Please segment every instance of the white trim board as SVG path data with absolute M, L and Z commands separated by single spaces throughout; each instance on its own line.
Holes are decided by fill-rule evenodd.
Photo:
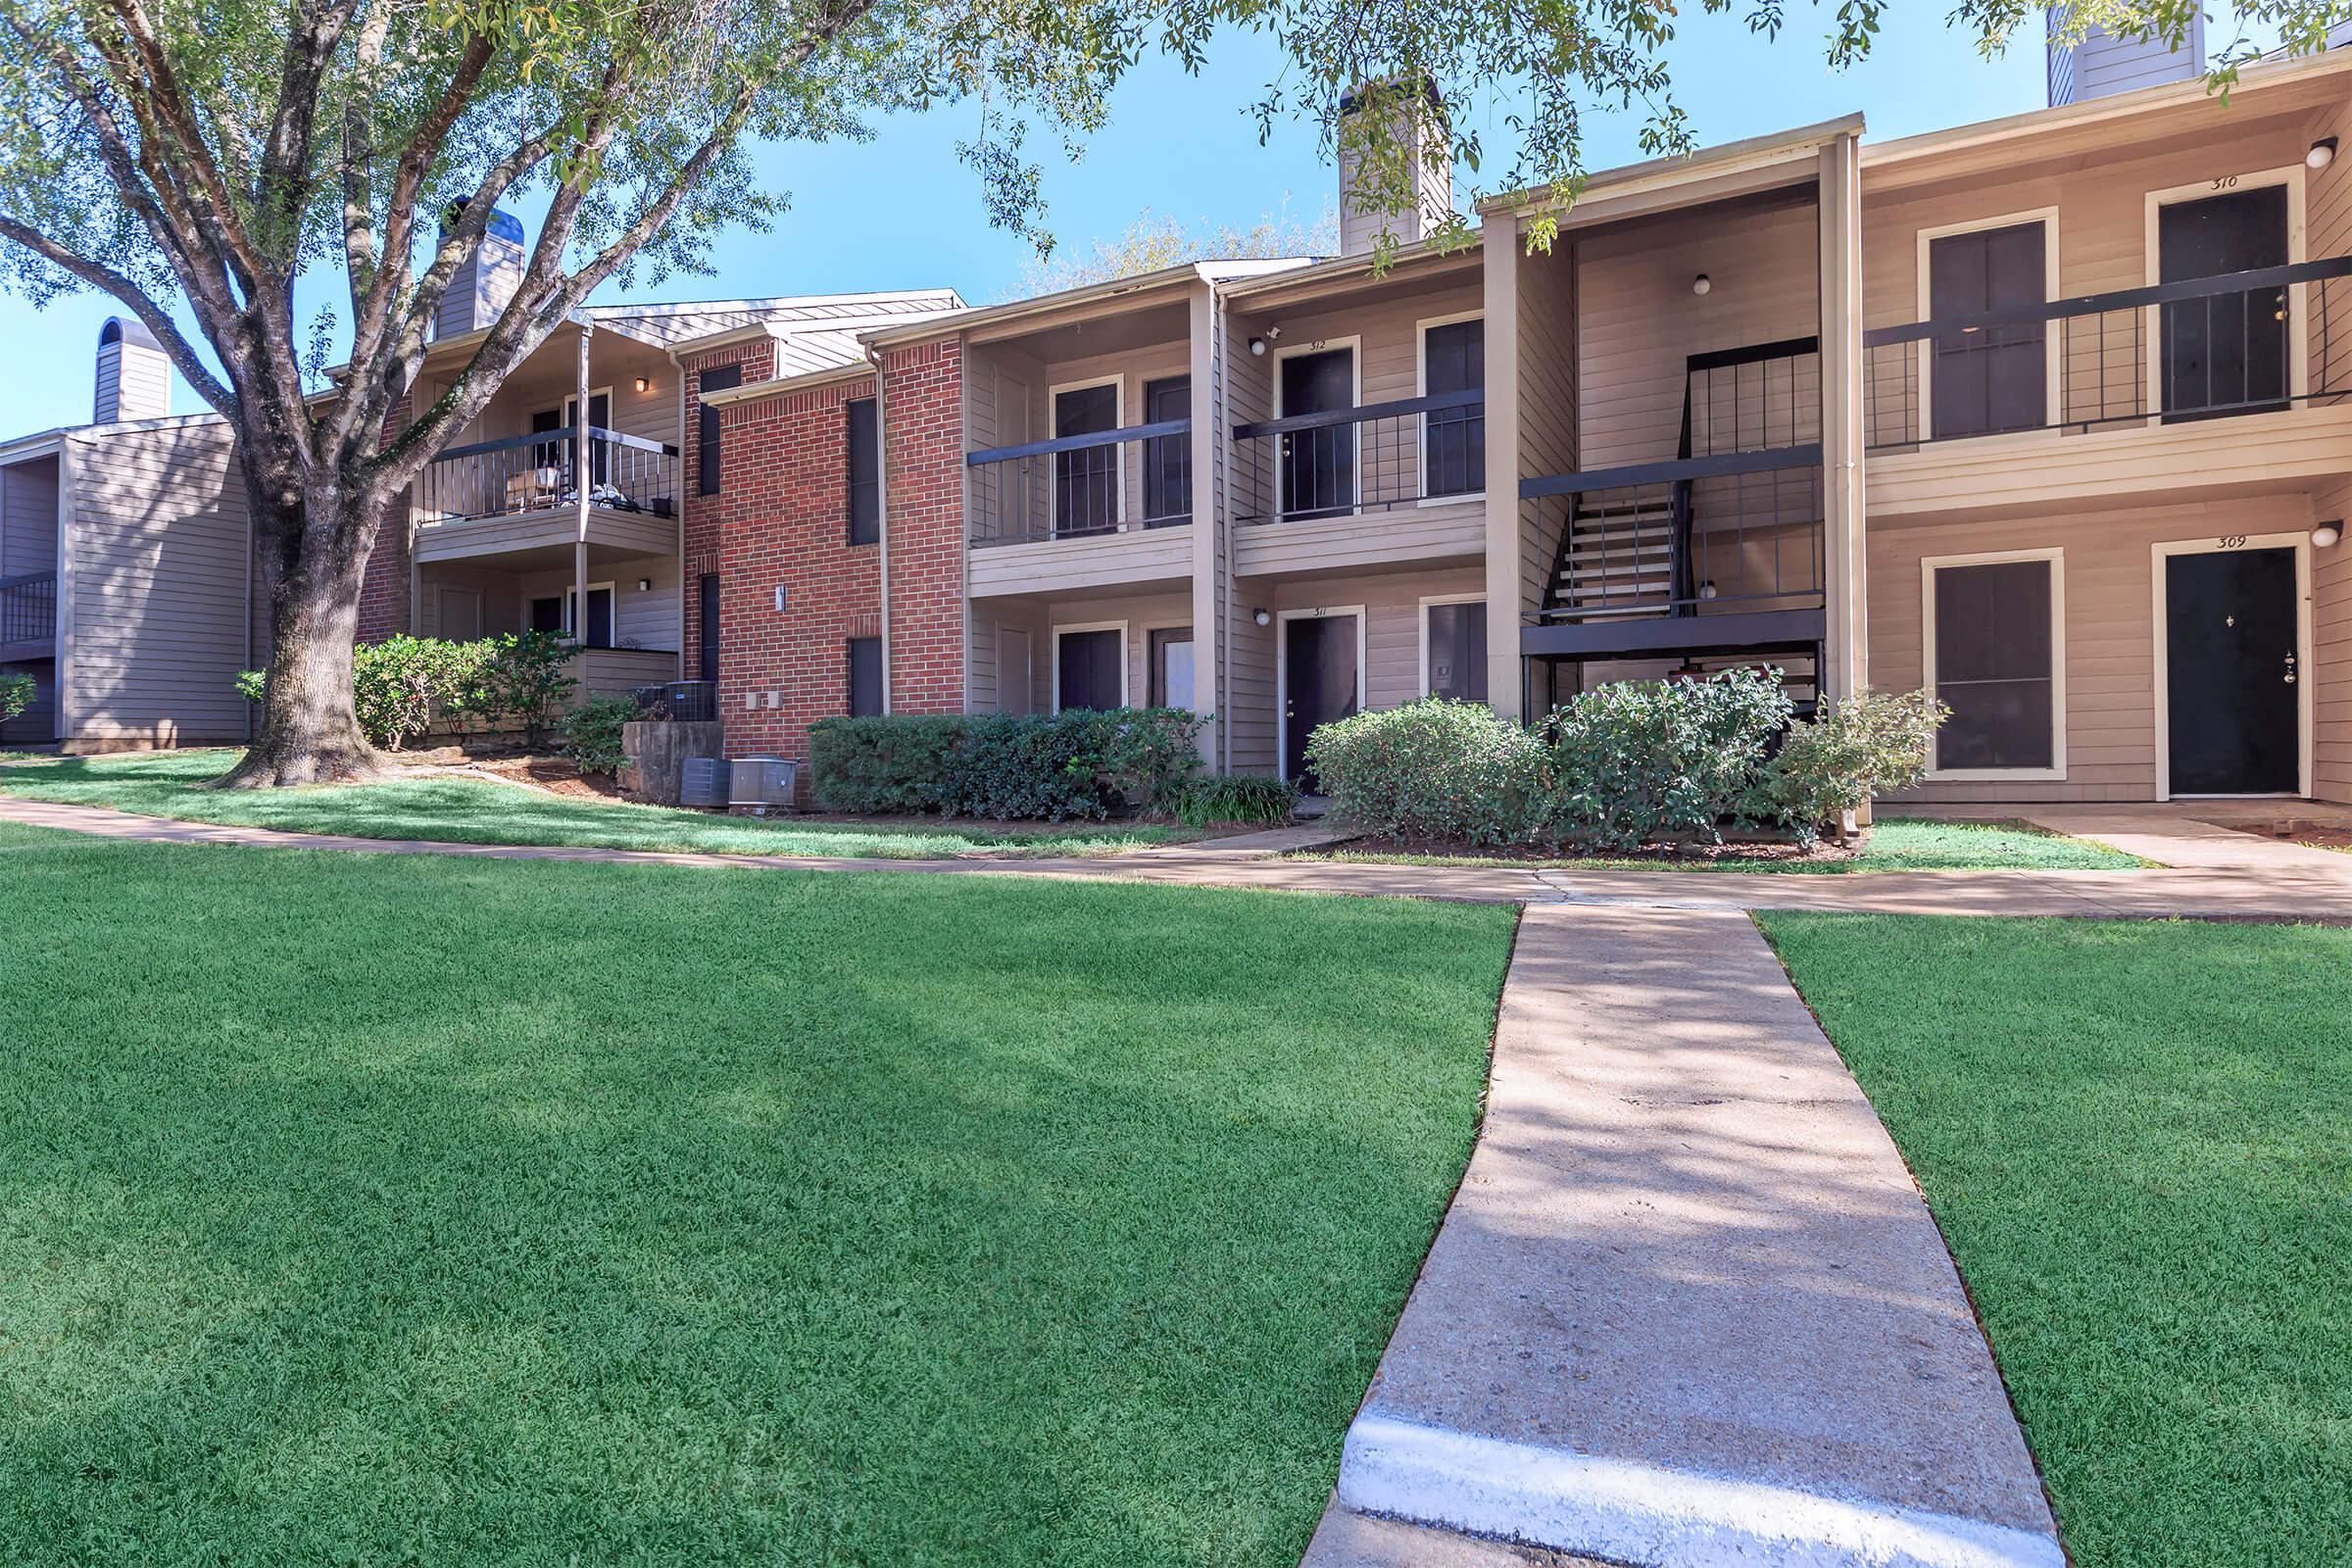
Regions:
M 1918 320 L 1933 319 L 1932 264 L 1933 240 L 2040 222 L 2044 229 L 2044 302 L 2061 299 L 2060 210 L 2051 206 L 1922 228 L 1915 232 Z M 2044 322 L 2045 371 L 2045 424 L 2054 428 L 2041 431 L 1995 432 L 1980 439 L 2014 439 L 2020 436 L 2054 436 L 2063 412 L 2064 362 L 2062 356 L 2060 322 Z M 1932 375 L 1936 340 L 1923 340 L 1918 366 L 1919 434 L 1922 440 L 1934 439 Z
M 1114 389 L 1113 429 L 1122 428 L 1126 419 L 1126 374 L 1121 372 L 1075 381 L 1049 384 L 1046 395 L 1049 439 L 1060 438 L 1057 402 L 1059 394 L 1109 386 Z M 1112 515 L 1108 532 L 1126 531 L 1126 442 L 1114 444 L 1114 488 Z M 1048 483 L 1049 529 L 1053 537 L 1061 536 L 1061 519 L 1050 514 L 1059 497 L 1059 488 Z
M 1368 650 L 1366 606 L 1359 604 L 1352 606 L 1292 609 L 1276 611 L 1274 622 L 1275 662 L 1274 705 L 1276 721 L 1275 740 L 1275 761 L 1277 776 L 1287 780 L 1288 693 L 1287 688 L 1287 622 L 1297 619 L 1328 619 L 1353 615 L 1356 625 L 1357 652 L 1355 677 L 1355 700 L 1358 712 L 1366 710 Z
M 1925 557 L 1920 560 L 1922 598 L 1922 689 L 1933 698 L 1936 689 L 1936 644 L 1935 575 L 1940 569 L 2042 561 L 2050 563 L 2052 749 L 2049 768 L 1930 768 L 1924 777 L 1931 782 L 1992 782 L 2062 781 L 2068 778 L 2067 662 L 2064 550 L 2058 546 L 2010 551 Z
M 1052 641 L 1051 705 L 1047 711 L 1056 713 L 1061 711 L 1059 682 L 1061 662 L 1061 641 L 1065 634 L 1112 631 L 1118 632 L 1120 692 L 1120 707 L 1131 706 L 1131 666 L 1133 660 L 1127 619 L 1088 622 L 1056 623 L 1049 627 Z
M 2167 600 L 2167 563 L 2172 556 L 2285 548 L 2294 549 L 2297 668 L 2298 794 L 2309 798 L 2315 786 L 2315 700 L 2312 550 L 2308 532 L 2280 532 L 2253 535 L 2228 535 L 2151 543 L 2151 590 L 2153 665 L 2155 799 L 2171 801 L 2170 757 L 2169 623 Z
M 1427 335 L 1431 328 L 1476 320 L 1484 322 L 1487 314 L 1483 307 L 1430 318 L 1417 318 L 1414 324 L 1415 372 L 1415 398 L 1428 396 Z M 1415 504 L 1422 507 L 1484 502 L 1486 488 L 1483 478 L 1477 489 L 1439 496 L 1421 495 Z M 1423 414 L 1417 419 L 1418 439 L 1416 459 L 1421 470 L 1415 477 L 1417 486 L 1426 486 L 1428 455 L 1428 414 Z

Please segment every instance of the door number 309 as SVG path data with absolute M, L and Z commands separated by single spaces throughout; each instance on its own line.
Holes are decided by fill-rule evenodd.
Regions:
M 2242 535 L 2229 535 L 2220 537 L 2218 542 L 2221 549 L 2233 550 L 2242 548 L 2246 545 L 2248 536 Z

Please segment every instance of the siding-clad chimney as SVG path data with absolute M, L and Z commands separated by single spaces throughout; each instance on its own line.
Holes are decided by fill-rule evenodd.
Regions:
M 102 325 L 96 359 L 93 421 L 103 423 L 160 418 L 169 415 L 171 375 L 170 362 L 150 329 L 133 318 L 113 317 Z
M 1451 211 L 1451 145 L 1445 106 L 1433 82 L 1390 83 L 1379 89 L 1357 89 L 1342 98 L 1339 143 L 1341 249 L 1343 255 L 1368 254 L 1375 249 L 1384 227 L 1402 245 L 1423 239 L 1443 224 Z M 1398 211 L 1386 210 L 1375 198 L 1360 196 L 1362 155 L 1348 126 L 1352 116 L 1379 111 L 1383 107 L 1399 117 L 1398 129 L 1411 154 L 1413 170 L 1411 199 Z
M 524 250 L 524 232 L 519 220 L 502 211 L 492 211 L 481 241 L 460 267 L 439 304 L 435 321 L 435 337 L 446 338 L 489 327 L 512 299 L 520 282 Z
M 2160 36 L 2139 40 L 2119 38 L 2094 25 L 2078 44 L 2063 44 L 2053 35 L 2047 44 L 2047 85 L 2049 107 L 2199 76 L 2205 69 L 2204 20 L 2201 12 L 2194 15 L 2180 50 L 2171 49 Z M 2044 13 L 2053 34 L 2063 13 L 2053 6 Z

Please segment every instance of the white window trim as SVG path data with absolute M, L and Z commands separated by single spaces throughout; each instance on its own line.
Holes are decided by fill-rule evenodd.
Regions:
M 2044 228 L 2044 301 L 2061 299 L 2060 212 L 2055 206 L 2015 212 L 1920 229 L 1916 235 L 1916 282 L 1921 320 L 1933 319 L 1932 256 L 1933 240 L 2039 222 Z M 2055 438 L 2063 412 L 2063 361 L 2059 320 L 2045 321 L 2045 429 L 1997 433 L 1964 439 L 1990 442 L 2012 442 Z M 1933 385 L 1934 336 L 1922 341 L 1918 368 L 1919 434 L 1922 441 L 1933 440 Z
M 2211 179 L 2145 192 L 2144 203 L 2144 281 L 2152 287 L 2161 280 L 2159 215 L 2163 207 L 2252 189 L 2284 186 L 2287 191 L 2287 257 L 2289 266 L 2307 261 L 2306 201 L 2306 168 L 2300 163 L 2278 168 L 2225 174 Z M 2289 319 L 2301 326 L 2289 354 L 2290 394 L 2299 400 L 2309 394 L 2309 284 L 2297 283 L 2289 287 Z M 2143 372 L 2148 426 L 2162 423 L 2162 306 L 2145 307 L 2143 341 L 2148 345 Z
M 1061 434 L 1058 424 L 1058 398 L 1060 394 L 1107 386 L 1114 388 L 1114 430 L 1123 427 L 1126 421 L 1126 375 L 1122 373 L 1048 385 L 1046 409 L 1049 426 L 1049 439 L 1058 439 Z M 1114 462 L 1114 503 L 1111 532 L 1127 532 L 1126 500 L 1126 442 L 1113 444 Z M 1058 519 L 1051 514 L 1054 493 L 1049 483 L 1049 526 L 1053 537 L 1060 537 Z
M 1281 365 L 1288 359 L 1347 349 L 1349 353 L 1351 373 L 1351 407 L 1362 407 L 1363 351 L 1360 333 L 1313 340 L 1274 349 L 1271 390 L 1273 418 L 1284 418 Z M 1360 510 L 1361 449 L 1359 425 L 1357 462 L 1350 466 L 1351 489 L 1346 510 L 1351 515 Z M 1279 452 L 1274 455 L 1273 495 L 1275 521 L 1286 520 L 1288 515 L 1281 509 L 1281 471 Z
M 572 426 L 575 421 L 574 409 L 577 402 L 576 393 L 565 393 L 556 412 L 563 426 Z M 607 398 L 609 416 L 613 415 L 616 405 L 612 387 L 609 385 L 600 387 L 591 387 L 589 393 L 590 403 L 599 396 Z M 600 428 L 613 428 L 609 426 Z
M 1056 623 L 1052 628 L 1052 713 L 1061 711 L 1060 695 L 1061 643 L 1064 635 L 1116 630 L 1119 636 L 1120 704 L 1122 708 L 1131 706 L 1131 683 L 1133 653 L 1128 633 L 1129 623 L 1124 619 L 1088 622 Z
M 2292 548 L 2295 553 L 2295 579 L 2298 731 L 2298 794 L 2309 798 L 2315 786 L 2315 704 L 2312 549 L 2307 532 L 2281 532 L 2253 535 L 2222 536 L 2152 542 L 2151 559 L 2155 722 L 2155 797 L 2159 802 L 2173 799 L 2170 774 L 2169 619 L 2167 602 L 2167 563 L 2174 556 L 2228 553 L 2243 550 Z M 2240 540 L 2235 544 L 2224 543 L 2226 537 Z
M 1936 694 L 1935 596 L 1935 573 L 1941 569 L 2039 561 L 2050 563 L 2052 764 L 2045 768 L 1973 768 L 1941 769 L 1931 766 L 1924 777 L 1936 782 L 2064 781 L 2068 776 L 2067 660 L 2064 551 L 2059 547 L 1921 558 L 1922 611 L 1922 688 L 1931 698 Z
M 1419 599 L 1417 613 L 1417 636 L 1419 647 L 1419 666 L 1418 689 L 1421 697 L 1435 696 L 1431 684 L 1430 662 L 1429 610 L 1435 606 L 1477 603 L 1484 604 L 1489 596 L 1482 590 L 1462 593 L 1424 596 Z
M 1415 326 L 1416 398 L 1428 395 L 1427 340 L 1430 329 L 1474 320 L 1484 321 L 1486 314 L 1482 308 L 1436 317 L 1416 319 Z M 1416 504 L 1421 507 L 1484 504 L 1485 490 L 1483 477 L 1478 489 L 1437 497 L 1421 496 Z M 1428 449 L 1428 416 L 1419 416 L 1419 442 L 1416 456 L 1423 469 L 1417 480 L 1426 484 L 1426 460 Z
M 1277 612 L 1275 624 L 1276 660 L 1275 713 L 1277 721 L 1276 758 L 1278 776 L 1287 780 L 1288 695 L 1287 690 L 1287 622 L 1297 619 L 1325 619 L 1354 616 L 1357 635 L 1355 700 L 1358 712 L 1367 709 L 1367 615 L 1363 604 L 1351 606 L 1290 609 Z

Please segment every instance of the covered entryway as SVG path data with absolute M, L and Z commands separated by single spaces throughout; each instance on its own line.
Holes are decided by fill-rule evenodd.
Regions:
M 2294 795 L 2303 791 L 2309 662 L 2300 541 L 2291 535 L 2157 546 L 2161 796 Z
M 1364 703 L 1363 636 L 1364 618 L 1360 606 L 1347 609 L 1285 611 L 1279 647 L 1281 666 L 1281 750 L 1283 776 L 1297 782 L 1304 793 L 1319 793 L 1318 784 L 1306 760 L 1306 744 L 1317 726 L 1355 714 Z

